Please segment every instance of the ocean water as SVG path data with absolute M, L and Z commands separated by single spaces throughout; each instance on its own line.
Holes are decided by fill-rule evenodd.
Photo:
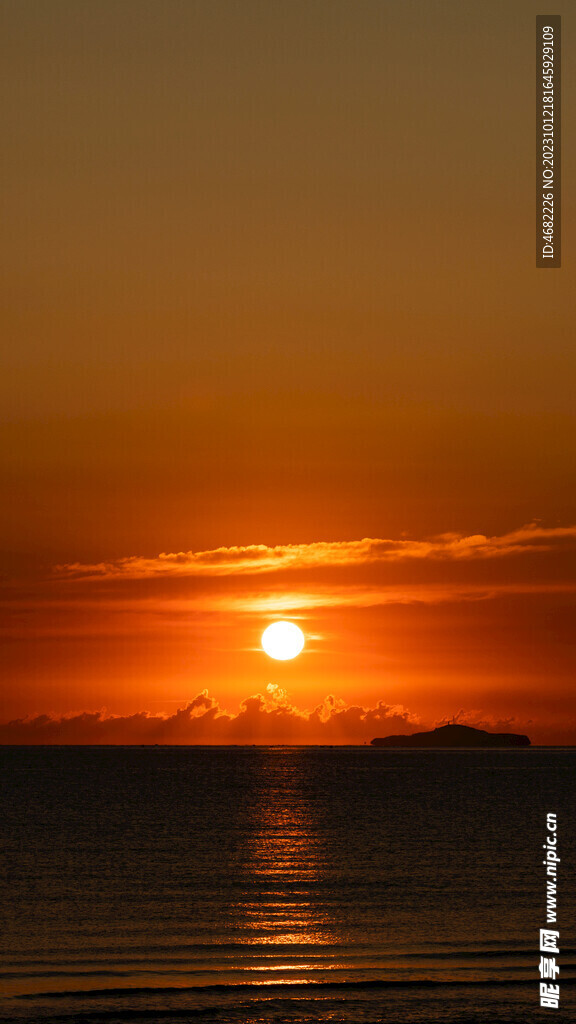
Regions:
M 218 1024 L 302 1021 L 359 1024 L 374 1022 L 477 1022 L 576 1021 L 576 749 L 447 751 L 388 750 L 357 747 L 0 747 L 2 782 L 0 805 L 1 869 L 0 1022 L 17 1024 L 207 1021 Z M 547 812 L 558 814 L 558 908 L 560 1005 L 557 1010 L 539 1008 L 539 929 L 546 927 L 544 850 Z

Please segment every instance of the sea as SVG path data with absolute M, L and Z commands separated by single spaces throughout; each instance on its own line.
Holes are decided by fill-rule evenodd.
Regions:
M 4 1024 L 193 1024 L 289 1024 L 358 1024 L 410 1022 L 437 1024 L 576 1022 L 576 749 L 564 748 L 449 750 L 386 749 L 369 747 L 29 746 L 1 748 L 0 1021 Z M 558 1007 L 540 1007 L 540 985 L 557 986 Z M 547 883 L 556 882 L 556 922 L 547 921 Z M 552 834 L 558 862 L 554 878 L 544 863 Z

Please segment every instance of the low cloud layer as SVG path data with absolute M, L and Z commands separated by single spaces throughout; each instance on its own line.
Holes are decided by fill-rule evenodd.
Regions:
M 72 578 L 120 578 L 133 579 L 182 576 L 220 576 L 261 574 L 293 569 L 307 569 L 404 562 L 412 560 L 455 561 L 493 559 L 539 551 L 549 551 L 562 545 L 573 545 L 576 540 L 576 526 L 549 528 L 532 523 L 500 536 L 490 537 L 481 534 L 467 536 L 454 533 L 444 534 L 428 540 L 397 540 L 370 538 L 354 541 L 327 542 L 269 547 L 265 545 L 221 548 L 199 552 L 162 553 L 154 558 L 131 556 L 114 561 L 91 564 L 72 563 L 56 566 L 55 571 L 58 576 Z
M 425 720 L 401 705 L 390 705 L 381 700 L 373 707 L 350 704 L 330 694 L 312 710 L 303 710 L 291 703 L 285 690 L 275 684 L 268 684 L 265 694 L 258 693 L 243 700 L 236 715 L 225 711 L 206 689 L 200 692 L 194 699 L 171 715 L 152 714 L 145 711 L 126 716 L 110 715 L 103 711 L 88 711 L 62 716 L 41 714 L 0 724 L 0 744 L 92 744 L 96 745 L 129 744 L 255 744 L 332 745 L 369 743 L 374 737 L 423 731 L 447 723 L 447 718 L 437 722 Z M 496 732 L 529 731 L 530 721 L 518 721 L 512 716 L 502 719 L 478 710 L 461 710 L 451 720 Z
M 331 694 L 312 710 L 301 710 L 290 702 L 285 691 L 275 684 L 269 684 L 265 695 L 259 693 L 242 700 L 238 714 L 227 713 L 205 689 L 185 706 L 169 716 L 141 712 L 127 716 L 108 715 L 104 712 L 84 712 L 67 716 L 36 715 L 0 725 L 0 744 L 245 744 L 249 743 L 338 744 L 369 742 L 374 736 L 415 731 L 422 725 L 420 719 L 401 705 L 389 705 L 381 700 L 372 708 L 348 704 Z
M 33 715 L 0 724 L 0 744 L 206 744 L 263 744 L 285 743 L 295 745 L 369 743 L 374 737 L 422 732 L 453 721 L 492 732 L 526 732 L 534 743 L 574 743 L 576 739 L 576 717 L 552 715 L 550 722 L 537 724 L 529 718 L 491 714 L 481 709 L 460 709 L 455 716 L 434 721 L 425 719 L 401 705 L 391 705 L 380 699 L 373 708 L 350 704 L 330 693 L 312 710 L 297 709 L 281 686 L 271 682 L 262 693 L 256 693 L 242 700 L 237 715 L 223 710 L 216 699 L 205 689 L 171 715 L 152 714 L 146 710 L 132 715 L 111 715 L 104 711 L 88 711 L 67 715 Z

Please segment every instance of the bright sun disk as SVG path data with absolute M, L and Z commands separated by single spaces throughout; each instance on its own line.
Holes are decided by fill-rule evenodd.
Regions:
M 285 621 L 279 621 L 268 626 L 262 635 L 262 647 L 269 656 L 277 660 L 291 660 L 301 653 L 305 642 L 304 635 L 298 626 L 291 622 Z

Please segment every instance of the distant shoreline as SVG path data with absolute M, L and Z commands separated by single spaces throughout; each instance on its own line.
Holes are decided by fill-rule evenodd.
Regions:
M 318 744 L 292 744 L 270 743 L 236 744 L 189 744 L 167 743 L 163 744 L 119 743 L 78 744 L 68 743 L 0 743 L 0 749 L 34 749 L 38 748 L 71 749 L 273 749 L 363 749 L 381 752 L 399 752 L 424 751 L 432 753 L 447 753 L 465 751 L 472 751 L 476 752 L 502 750 L 527 752 L 533 750 L 576 750 L 576 744 L 568 745 L 536 744 L 532 743 L 528 746 L 493 746 L 489 747 L 475 746 L 444 747 L 422 746 L 375 746 L 370 743 Z

